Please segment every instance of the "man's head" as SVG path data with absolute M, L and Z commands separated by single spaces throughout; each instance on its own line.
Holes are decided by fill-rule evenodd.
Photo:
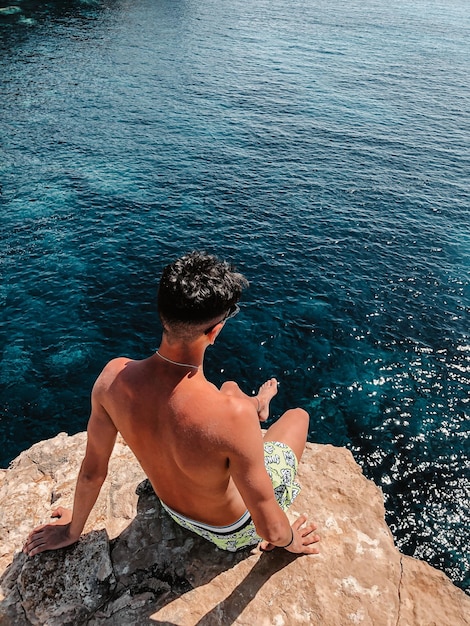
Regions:
M 164 268 L 160 282 L 158 297 L 158 309 L 164 330 L 183 339 L 190 339 L 201 334 L 226 318 L 240 298 L 242 289 L 249 284 L 243 275 L 235 271 L 230 264 L 204 252 L 195 251 L 185 255 Z

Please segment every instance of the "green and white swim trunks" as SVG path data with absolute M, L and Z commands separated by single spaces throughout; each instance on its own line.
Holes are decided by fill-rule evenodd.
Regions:
M 229 526 L 211 526 L 188 518 L 176 512 L 161 502 L 163 508 L 176 523 L 215 544 L 218 548 L 233 552 L 246 547 L 254 545 L 260 542 L 262 538 L 258 536 L 249 512 L 245 512 L 241 518 Z M 297 459 L 291 448 L 285 443 L 273 441 L 264 442 L 264 457 L 266 470 L 272 482 L 276 499 L 279 504 L 284 511 L 288 508 L 300 492 L 300 487 L 295 481 L 298 465 Z

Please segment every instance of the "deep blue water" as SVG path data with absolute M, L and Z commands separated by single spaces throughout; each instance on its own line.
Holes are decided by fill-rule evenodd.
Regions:
M 467 0 L 266 0 L 92 0 L 61 2 L 17 2 L 15 10 L 1 11 L 12 2 L 0 2 L 1 109 L 0 392 L 0 463 L 2 467 L 30 444 L 63 431 L 74 433 L 86 428 L 91 384 L 107 360 L 120 354 L 144 358 L 158 345 L 159 327 L 155 312 L 156 285 L 162 266 L 188 249 L 203 248 L 232 260 L 251 281 L 240 316 L 225 326 L 221 339 L 208 355 L 206 374 L 216 383 L 235 378 L 249 393 L 274 374 L 282 385 L 273 406 L 274 418 L 291 405 L 303 405 L 311 414 L 310 440 L 349 447 L 364 470 L 385 492 L 388 522 L 401 549 L 444 570 L 462 588 L 469 590 L 468 522 L 470 511 L 469 376 L 470 124 L 470 12 Z

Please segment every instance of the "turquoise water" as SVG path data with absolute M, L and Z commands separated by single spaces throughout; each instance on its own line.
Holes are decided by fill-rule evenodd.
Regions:
M 283 0 L 91 1 L 83 2 L 17 2 L 17 9 L 0 12 L 2 95 L 0 101 L 1 241 L 0 466 L 5 467 L 21 450 L 60 431 L 77 432 L 86 428 L 91 384 L 107 360 L 120 354 L 144 358 L 158 345 L 159 328 L 155 313 L 156 281 L 163 265 L 188 249 L 203 248 L 234 261 L 251 281 L 239 316 L 228 324 L 208 357 L 206 374 L 217 383 L 233 377 L 250 393 L 271 375 L 280 379 L 280 391 L 273 405 L 274 419 L 288 406 L 303 405 L 311 414 L 310 440 L 349 447 L 364 470 L 385 492 L 388 522 L 401 549 L 444 570 L 462 588 L 469 590 L 468 523 L 470 504 L 469 395 L 470 387 L 469 291 L 470 89 L 468 84 L 470 17 L 467 0 L 327 0 Z

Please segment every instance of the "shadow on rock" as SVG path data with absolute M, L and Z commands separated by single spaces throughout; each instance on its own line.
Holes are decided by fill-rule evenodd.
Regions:
M 106 530 L 93 531 L 83 536 L 75 546 L 27 558 L 23 553 L 18 553 L 0 581 L 4 596 L 0 606 L 0 624 L 45 624 L 49 626 L 91 624 L 159 623 L 150 616 L 189 591 L 206 584 L 223 572 L 232 568 L 250 556 L 252 550 L 248 549 L 233 553 L 217 549 L 210 543 L 178 526 L 163 510 L 148 480 L 144 480 L 137 488 L 138 499 L 136 516 L 127 528 L 117 537 L 109 542 Z M 243 582 L 223 601 L 224 607 L 214 608 L 212 612 L 215 619 L 221 608 L 235 615 L 255 594 L 272 573 L 292 560 L 286 552 L 280 560 L 270 554 L 262 555 Z M 207 625 L 217 622 L 208 614 L 199 624 Z

